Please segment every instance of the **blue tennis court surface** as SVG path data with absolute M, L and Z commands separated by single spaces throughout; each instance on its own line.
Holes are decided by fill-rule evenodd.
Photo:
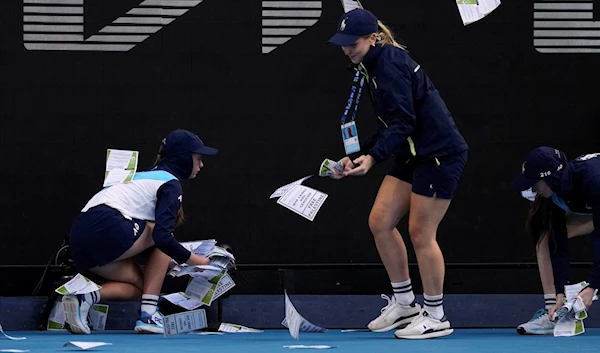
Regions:
M 287 349 L 283 345 L 327 345 L 335 347 L 332 351 L 339 352 L 363 353 L 374 352 L 380 353 L 389 352 L 430 352 L 443 353 L 450 352 L 471 353 L 520 352 L 535 353 L 547 353 L 552 351 L 585 353 L 583 352 L 600 352 L 600 329 L 588 329 L 585 334 L 574 337 L 532 336 L 519 336 L 514 329 L 456 329 L 452 335 L 446 337 L 427 340 L 403 340 L 395 339 L 392 331 L 385 333 L 355 332 L 340 332 L 340 330 L 330 330 L 324 333 L 301 333 L 299 341 L 292 339 L 287 330 L 268 330 L 262 333 L 243 333 L 215 335 L 182 334 L 166 338 L 159 335 L 141 335 L 131 331 L 106 331 L 102 333 L 95 332 L 90 335 L 76 335 L 60 332 L 24 331 L 11 331 L 6 333 L 12 336 L 23 336 L 28 338 L 22 341 L 9 341 L 3 337 L 0 340 L 0 349 L 19 349 L 34 352 L 51 352 L 82 351 L 77 347 L 62 347 L 67 341 L 99 341 L 112 343 L 112 345 L 89 349 L 94 352 L 145 353 L 157 352 L 166 353 L 202 352 L 223 353 L 254 352 L 259 353 L 284 352 L 321 351 L 316 349 Z

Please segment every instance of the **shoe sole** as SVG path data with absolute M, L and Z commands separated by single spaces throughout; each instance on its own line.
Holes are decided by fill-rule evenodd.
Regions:
M 62 301 L 63 308 L 65 316 L 65 326 L 69 332 L 77 334 L 91 334 L 91 330 L 85 325 L 81 319 L 80 314 L 80 309 L 79 300 L 73 297 L 63 296 Z
M 410 323 L 417 316 L 418 316 L 419 312 L 418 312 L 413 315 L 406 317 L 399 321 L 398 321 L 391 325 L 387 327 L 380 329 L 372 330 L 374 329 L 368 329 L 372 332 L 374 332 L 378 333 L 390 331 L 390 330 L 395 329 L 403 325 L 406 325 Z
M 164 329 L 155 327 L 154 326 L 142 324 L 138 326 L 137 322 L 134 328 L 135 332 L 142 334 L 164 334 Z
M 517 327 L 517 333 L 520 335 L 546 335 L 553 334 L 555 330 L 551 329 L 535 331 L 530 331 L 528 332 L 525 328 L 521 327 Z
M 418 335 L 413 335 L 399 336 L 395 334 L 395 337 L 399 339 L 426 339 L 440 337 L 447 336 L 453 333 L 453 329 L 451 328 L 447 328 L 449 329 L 445 329 L 438 331 L 431 332 L 426 334 Z

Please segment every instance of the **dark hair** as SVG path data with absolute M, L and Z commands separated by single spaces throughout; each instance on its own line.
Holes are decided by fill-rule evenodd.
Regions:
M 553 207 L 552 206 L 552 201 L 539 195 L 537 195 L 530 207 L 526 224 L 527 231 L 529 232 L 536 247 L 545 236 L 549 236 L 551 232 L 551 223 Z
M 183 205 L 181 205 L 178 211 L 176 218 L 176 222 L 175 226 L 177 227 L 182 225 L 184 223 L 185 219 L 185 215 L 183 209 Z M 162 145 L 161 145 L 157 153 L 154 164 L 153 163 L 153 168 L 157 166 L 161 161 L 165 160 L 165 158 L 162 154 L 164 146 Z

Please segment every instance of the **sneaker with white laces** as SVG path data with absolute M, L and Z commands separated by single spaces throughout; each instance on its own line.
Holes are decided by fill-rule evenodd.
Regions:
M 385 332 L 406 324 L 410 323 L 413 319 L 417 317 L 422 307 L 415 301 L 409 305 L 402 305 L 396 302 L 394 295 L 390 299 L 387 295 L 383 294 L 380 297 L 388 301 L 388 303 L 385 307 L 381 309 L 381 315 L 371 321 L 368 325 L 369 330 L 373 332 Z
M 65 316 L 65 327 L 69 332 L 77 334 L 91 334 L 91 329 L 88 323 L 88 315 L 91 308 L 97 301 L 96 291 L 90 293 L 75 295 L 65 295 L 62 299 L 62 304 Z
M 517 327 L 517 332 L 522 335 L 538 335 L 553 334 L 555 325 L 555 323 L 551 321 L 548 314 L 548 310 L 544 308 L 537 311 L 529 321 Z
M 423 339 L 439 337 L 450 335 L 453 331 L 445 315 L 441 320 L 435 319 L 426 311 L 422 310 L 418 316 L 409 324 L 405 328 L 397 330 L 394 334 L 396 338 L 403 339 Z
M 164 334 L 164 329 L 163 322 L 164 318 L 161 312 L 157 310 L 151 314 L 145 311 L 142 311 L 140 316 L 135 325 L 134 330 L 139 333 L 151 333 Z

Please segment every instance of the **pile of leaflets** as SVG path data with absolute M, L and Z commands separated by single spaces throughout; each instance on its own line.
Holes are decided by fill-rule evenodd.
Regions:
M 195 254 L 201 256 L 209 258 L 211 262 L 207 265 L 196 265 L 178 264 L 174 261 L 171 262 L 172 268 L 167 274 L 174 277 L 180 277 L 186 275 L 192 276 L 192 280 L 189 282 L 185 292 L 179 292 L 162 296 L 172 303 L 188 310 L 193 310 L 203 305 L 209 306 L 218 298 L 235 286 L 235 285 L 228 271 L 235 268 L 235 257 L 228 251 L 222 247 L 216 245 L 216 239 L 206 240 L 182 243 L 182 245 Z

